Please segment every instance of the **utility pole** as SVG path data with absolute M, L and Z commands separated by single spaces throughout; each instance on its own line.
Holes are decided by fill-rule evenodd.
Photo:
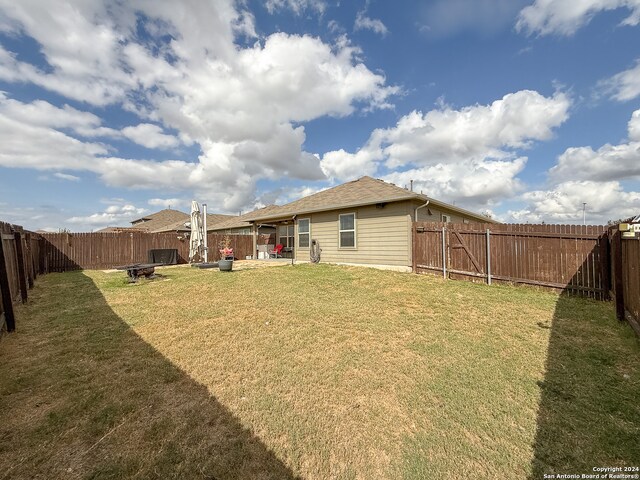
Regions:
M 586 202 L 583 202 L 583 225 L 586 225 Z

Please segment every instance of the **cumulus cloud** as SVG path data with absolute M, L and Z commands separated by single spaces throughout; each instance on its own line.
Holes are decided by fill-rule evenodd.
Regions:
M 98 119 L 86 115 L 86 132 L 79 123 L 67 126 L 48 121 L 40 125 L 32 113 L 21 119 L 5 115 L 0 122 L 12 121 L 11 129 L 19 138 L 0 154 L 0 165 L 50 169 L 87 170 L 98 173 L 109 185 L 136 188 L 155 188 L 159 185 L 196 192 L 209 192 L 230 211 L 236 211 L 254 200 L 255 184 L 259 179 L 289 177 L 312 180 L 325 178 L 317 157 L 304 151 L 305 129 L 302 123 L 325 116 L 347 116 L 357 111 L 390 107 L 389 99 L 400 91 L 398 87 L 387 85 L 384 75 L 370 71 L 359 59 L 360 51 L 343 36 L 330 45 L 315 37 L 276 33 L 245 47 L 238 43 L 239 36 L 256 37 L 253 16 L 231 0 L 194 4 L 141 1 L 135 5 L 90 0 L 74 6 L 67 2 L 38 4 L 0 0 L 0 31 L 29 36 L 38 43 L 47 68 L 24 61 L 5 49 L 0 49 L 0 79 L 9 82 L 30 82 L 69 98 L 96 106 L 116 105 L 140 116 L 142 125 L 127 127 L 120 132 L 103 128 Z M 76 139 L 121 134 L 152 149 L 172 148 L 179 142 L 200 147 L 199 158 L 181 158 L 160 162 L 144 159 L 119 158 L 106 144 Z M 271 8 L 309 8 L 321 11 L 325 2 L 272 0 Z M 178 131 L 176 137 L 164 134 L 168 130 Z M 71 114 L 87 113 L 67 110 Z
M 279 10 L 286 9 L 290 10 L 297 15 L 301 15 L 304 11 L 309 10 L 313 11 L 319 14 L 323 14 L 326 10 L 327 6 L 326 2 L 322 0 L 266 0 L 265 6 L 269 12 L 272 14 Z
M 374 32 L 383 36 L 386 36 L 389 32 L 387 28 L 381 20 L 371 18 L 366 15 L 366 11 L 359 11 L 356 16 L 354 27 L 354 30 L 370 30 Z
M 636 61 L 635 66 L 627 70 L 623 71 L 604 81 L 599 83 L 599 87 L 612 98 L 618 101 L 626 101 L 634 99 L 640 95 L 640 59 Z
M 640 0 L 536 0 L 532 5 L 525 7 L 520 13 L 516 25 L 516 29 L 527 34 L 535 34 L 544 35 L 555 34 L 567 36 L 573 35 L 577 30 L 589 23 L 592 18 L 600 12 L 622 8 L 630 10 L 629 16 L 621 24 L 634 26 L 640 24 Z
M 180 143 L 178 139 L 172 135 L 168 135 L 163 132 L 162 128 L 156 125 L 147 123 L 143 123 L 135 126 L 129 126 L 122 129 L 122 133 L 125 137 L 138 144 L 151 149 L 168 149 L 177 147 Z
M 616 145 L 606 144 L 596 150 L 589 146 L 569 148 L 559 156 L 557 165 L 550 169 L 549 175 L 553 181 L 558 182 L 570 180 L 601 181 L 620 180 L 640 178 L 640 110 L 636 110 L 628 124 L 629 142 Z
M 324 153 L 321 164 L 326 176 L 346 180 L 365 174 L 373 175 L 382 168 L 397 171 L 384 177 L 396 183 L 407 184 L 411 178 L 427 194 L 443 199 L 485 203 L 513 195 L 521 186 L 516 177 L 525 167 L 527 157 L 517 156 L 517 151 L 529 148 L 534 141 L 549 140 L 553 135 L 553 130 L 567 119 L 571 100 L 563 93 L 559 92 L 549 98 L 533 91 L 520 91 L 505 96 L 489 105 L 475 105 L 456 110 L 446 105 L 425 113 L 415 111 L 401 118 L 393 128 L 374 130 L 365 145 L 354 154 L 341 150 Z
M 633 111 L 632 117 L 628 123 L 628 131 L 630 141 L 635 141 L 640 142 L 640 110 Z
M 610 220 L 628 217 L 639 214 L 640 202 L 640 192 L 626 190 L 623 182 L 640 178 L 640 110 L 635 110 L 628 124 L 629 141 L 618 145 L 607 144 L 595 150 L 589 146 L 567 148 L 558 158 L 556 165 L 548 171 L 548 188 L 527 192 L 520 197 L 526 205 L 521 209 L 509 211 L 508 220 L 520 222 L 526 221 L 536 223 L 541 221 L 574 223 L 582 221 L 582 202 L 586 202 L 587 219 L 589 223 L 605 223 Z
M 94 229 L 109 226 L 126 226 L 131 221 L 148 212 L 147 209 L 137 207 L 131 204 L 123 205 L 111 205 L 104 211 L 85 216 L 75 216 L 65 219 L 67 223 L 73 226 L 81 226 L 84 228 L 90 228 Z
M 559 223 L 581 223 L 583 219 L 583 202 L 586 202 L 586 221 L 591 224 L 604 224 L 610 220 L 629 217 L 638 214 L 638 205 L 640 205 L 640 192 L 626 192 L 618 181 L 605 182 L 583 181 L 567 181 L 558 184 L 548 190 L 537 190 L 525 193 L 521 199 L 528 203 L 523 209 L 508 211 L 508 219 L 520 223 L 538 223 L 542 222 Z

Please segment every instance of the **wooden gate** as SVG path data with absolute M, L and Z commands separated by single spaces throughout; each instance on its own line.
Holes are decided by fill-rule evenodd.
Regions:
M 497 281 L 528 284 L 564 290 L 572 293 L 600 299 L 609 298 L 610 275 L 607 228 L 598 226 L 553 225 L 465 224 L 415 222 L 413 229 L 413 268 L 416 273 L 441 272 L 446 278 L 463 279 L 490 283 Z

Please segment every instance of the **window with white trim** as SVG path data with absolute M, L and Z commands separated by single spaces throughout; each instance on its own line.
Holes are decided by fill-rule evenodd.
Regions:
M 443 214 L 441 215 L 442 219 L 441 221 L 447 223 L 451 222 L 451 217 L 448 215 Z
M 356 248 L 356 228 L 355 213 L 349 213 L 347 214 L 339 214 L 339 248 Z
M 310 219 L 306 218 L 307 219 L 298 219 L 298 246 L 301 248 L 308 248 L 310 244 Z

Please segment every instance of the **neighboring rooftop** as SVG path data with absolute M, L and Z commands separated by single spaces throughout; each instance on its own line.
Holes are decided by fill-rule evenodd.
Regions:
M 189 221 L 190 215 L 182 211 L 170 209 L 164 209 L 155 213 L 144 216 L 131 222 L 132 226 L 131 228 L 137 229 L 149 232 L 155 231 L 161 228 L 181 221 L 184 222 Z
M 158 228 L 152 231 L 152 233 L 156 233 L 178 231 L 189 231 L 191 228 L 184 225 L 190 223 L 190 214 L 187 219 L 182 219 L 178 221 Z M 207 231 L 211 231 L 220 224 L 229 221 L 239 218 L 238 216 L 221 214 L 207 214 Z
M 435 206 L 439 206 L 477 218 L 488 223 L 498 223 L 482 215 L 433 199 L 429 197 L 368 176 L 364 176 L 358 179 L 302 198 L 293 202 L 263 212 L 258 210 L 245 215 L 245 221 L 264 221 L 283 217 L 316 212 L 405 200 L 429 201 Z
M 269 205 L 267 206 L 242 215 L 233 217 L 225 221 L 215 225 L 214 228 L 208 228 L 208 230 L 224 230 L 250 227 L 252 224 L 248 221 L 257 216 L 265 216 L 278 211 L 282 207 L 275 205 Z

